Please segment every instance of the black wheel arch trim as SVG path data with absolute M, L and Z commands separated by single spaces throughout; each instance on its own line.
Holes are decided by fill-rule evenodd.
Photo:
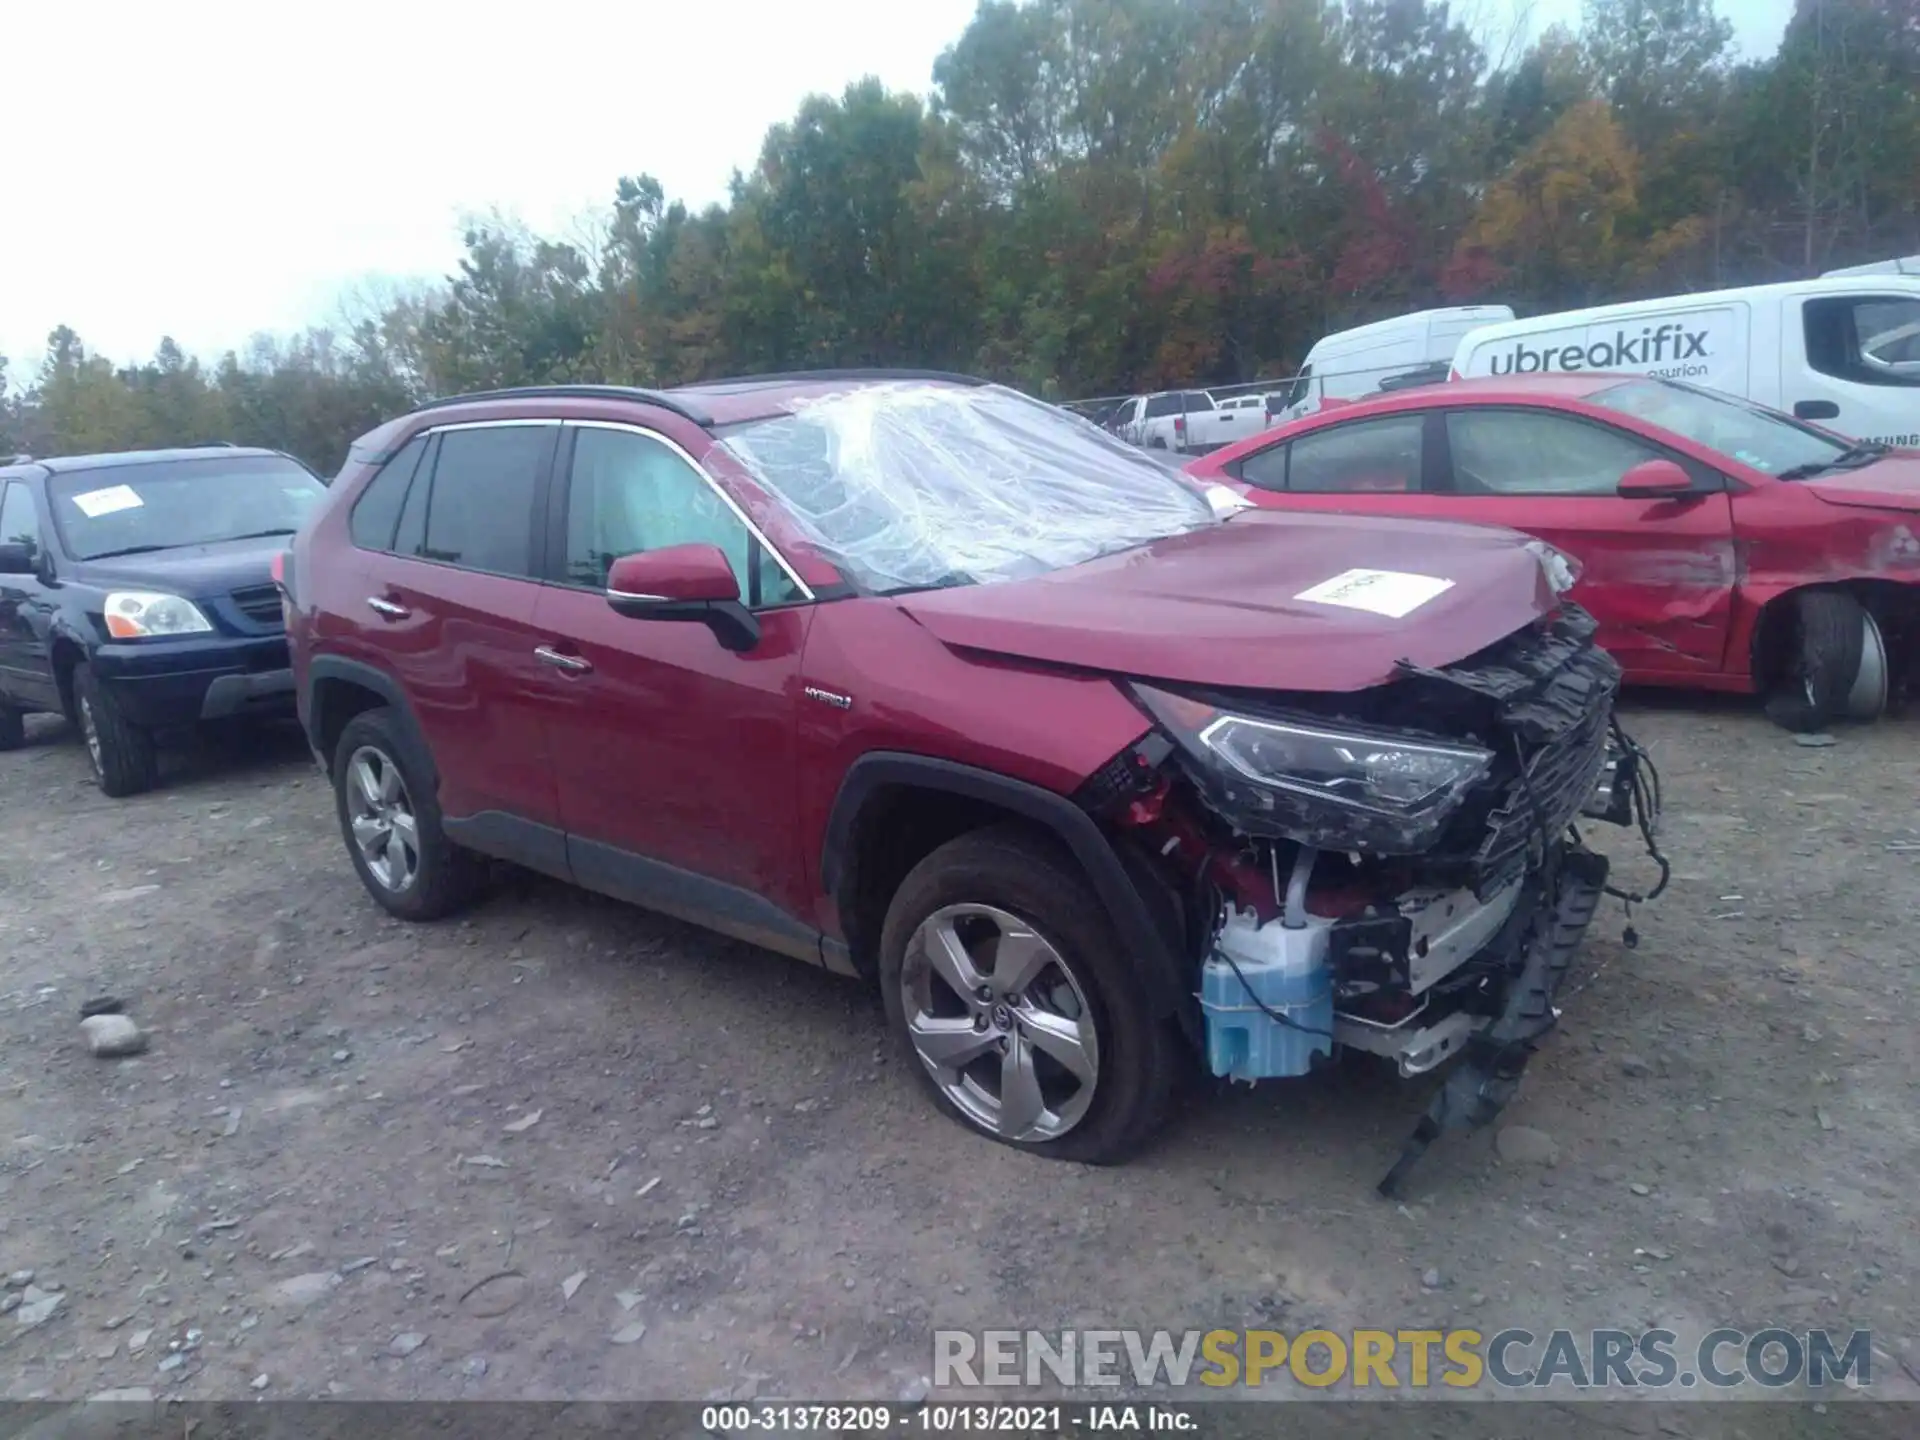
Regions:
M 861 809 L 879 788 L 896 785 L 938 790 L 993 804 L 1045 828 L 1062 841 L 1081 866 L 1118 931 L 1156 1016 L 1177 1012 L 1186 998 L 1182 966 L 1110 841 L 1090 814 L 1064 796 L 1030 783 L 962 763 L 904 752 L 869 752 L 853 762 L 843 778 L 826 826 L 821 859 L 821 884 L 825 893 L 836 897 L 847 871 L 846 854 Z
M 297 700 L 299 719 L 316 754 L 320 754 L 320 732 L 314 702 L 322 681 L 337 680 L 377 693 L 398 715 L 416 753 L 411 757 L 437 791 L 438 771 L 416 715 L 399 682 L 386 672 L 368 663 L 339 656 L 323 655 L 314 657 L 309 661 L 305 683 L 298 689 Z

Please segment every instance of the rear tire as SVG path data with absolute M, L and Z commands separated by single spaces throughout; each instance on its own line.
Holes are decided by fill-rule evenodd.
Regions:
M 0 752 L 18 749 L 25 744 L 24 713 L 4 702 L 0 702 Z
M 1154 1016 L 1103 906 L 1066 852 L 1015 824 L 973 831 L 935 850 L 909 873 L 892 899 L 880 939 L 879 974 L 888 1021 L 914 1073 L 947 1115 L 1004 1144 L 1050 1158 L 1100 1165 L 1128 1159 L 1165 1121 L 1186 1056 L 1174 1020 Z M 946 978 L 978 961 L 971 1000 Z M 966 964 L 956 964 L 948 940 L 960 940 Z
M 1860 669 L 1869 617 L 1859 601 L 1842 590 L 1810 589 L 1788 597 L 1784 642 L 1779 651 L 1783 662 L 1765 706 L 1769 717 L 1788 730 L 1803 733 L 1822 731 L 1835 719 L 1847 717 L 1849 699 Z
M 158 780 L 157 750 L 152 733 L 129 720 L 111 692 L 103 688 L 87 663 L 77 664 L 72 674 L 76 716 L 96 780 L 104 795 L 118 799 L 150 790 Z
M 337 814 L 349 856 L 367 891 L 384 909 L 399 918 L 419 923 L 440 919 L 466 908 L 483 890 L 488 871 L 485 860 L 448 839 L 432 781 L 413 757 L 413 747 L 392 709 L 383 707 L 357 713 L 344 727 L 334 749 L 332 768 Z

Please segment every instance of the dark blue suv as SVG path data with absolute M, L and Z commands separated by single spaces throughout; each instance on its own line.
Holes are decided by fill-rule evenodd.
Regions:
M 98 783 L 109 796 L 131 795 L 155 783 L 157 743 L 203 722 L 238 717 L 292 715 L 294 700 L 281 604 L 271 565 L 326 488 L 304 465 L 280 453 L 227 445 L 16 462 L 0 468 L 0 751 L 22 744 L 26 712 L 64 713 L 84 737 Z

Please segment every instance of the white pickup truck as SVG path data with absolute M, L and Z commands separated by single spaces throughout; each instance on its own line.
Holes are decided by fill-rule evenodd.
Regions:
M 1270 424 L 1264 395 L 1239 396 L 1222 403 L 1203 389 L 1152 393 L 1133 397 L 1124 403 L 1108 423 L 1114 433 L 1136 445 L 1186 454 L 1203 454 L 1265 429 Z

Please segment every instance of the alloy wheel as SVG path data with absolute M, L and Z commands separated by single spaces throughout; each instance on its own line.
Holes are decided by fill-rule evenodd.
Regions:
M 420 854 L 417 822 L 406 783 L 393 759 L 375 746 L 363 746 L 352 754 L 345 775 L 350 830 L 367 870 L 382 887 L 395 892 L 406 890 L 418 875 Z
M 907 1032 L 913 1048 L 947 1099 L 976 1126 L 1009 1141 L 1035 1142 L 1056 1139 L 1080 1124 L 1093 1100 L 1099 1079 L 1099 1046 L 1092 1012 L 1081 984 L 1057 948 L 1017 916 L 987 905 L 961 904 L 937 910 L 920 925 L 908 943 L 900 980 Z

